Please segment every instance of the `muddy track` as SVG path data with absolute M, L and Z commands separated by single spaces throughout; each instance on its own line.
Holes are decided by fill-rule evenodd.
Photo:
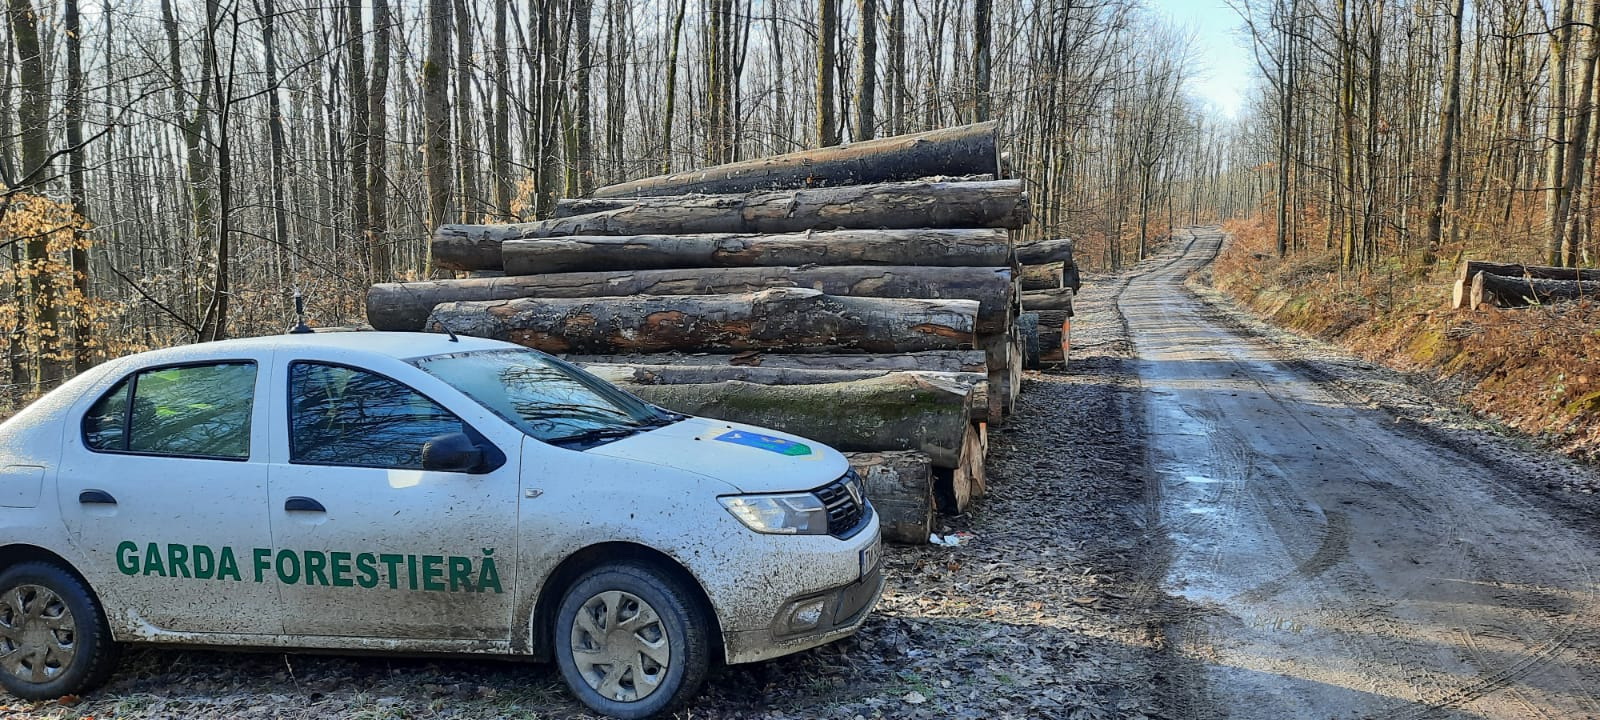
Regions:
M 1328 387 L 1328 377 L 1306 362 L 1286 358 L 1268 342 L 1221 320 L 1184 287 L 1184 279 L 1214 258 L 1223 238 L 1216 229 L 1194 229 L 1180 258 L 1132 280 L 1120 296 L 1144 393 L 1152 514 L 1170 541 L 1171 559 L 1152 557 L 1152 566 L 1166 568 L 1160 588 L 1191 608 L 1164 628 L 1176 679 L 1168 712 L 1181 717 L 1282 718 L 1600 717 L 1599 685 L 1600 611 L 1595 572 L 1600 549 L 1590 522 L 1573 522 L 1549 502 L 1538 501 L 1519 469 L 1442 439 L 1395 426 L 1395 416 L 1360 405 Z

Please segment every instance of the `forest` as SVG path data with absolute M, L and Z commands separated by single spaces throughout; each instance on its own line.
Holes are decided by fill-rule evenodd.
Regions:
M 293 295 L 302 293 L 314 325 L 359 322 L 361 294 L 371 282 L 442 276 L 429 259 L 427 237 L 438 224 L 545 218 L 558 198 L 581 197 L 597 186 L 672 170 L 989 119 L 1002 122 L 1012 175 L 1027 178 L 1037 220 L 1029 234 L 1078 238 L 1088 264 L 1115 267 L 1139 257 L 1173 220 L 1252 206 L 1266 185 L 1245 183 L 1218 198 L 1234 135 L 1202 114 L 1183 89 L 1195 66 L 1187 36 L 1132 0 L 809 0 L 431 0 L 414 3 L 364 0 L 328 5 L 291 0 L 161 0 L 157 2 L 10 0 L 0 51 L 0 275 L 8 399 L 23 400 L 104 358 L 175 343 L 281 331 L 293 321 Z

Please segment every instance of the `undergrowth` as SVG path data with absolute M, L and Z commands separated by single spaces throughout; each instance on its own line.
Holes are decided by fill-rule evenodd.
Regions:
M 1275 255 L 1274 224 L 1268 219 L 1225 223 L 1232 238 L 1213 266 L 1213 282 L 1221 290 L 1279 326 L 1337 343 L 1365 358 L 1400 370 L 1427 372 L 1460 390 L 1460 401 L 1473 410 L 1578 459 L 1600 462 L 1600 304 L 1585 302 L 1524 309 L 1449 309 L 1458 264 L 1447 257 L 1430 268 L 1413 258 L 1397 258 L 1360 274 L 1340 273 L 1337 251 L 1304 250 L 1280 261 Z M 1504 248 L 1463 249 L 1461 256 L 1502 261 L 1535 260 Z

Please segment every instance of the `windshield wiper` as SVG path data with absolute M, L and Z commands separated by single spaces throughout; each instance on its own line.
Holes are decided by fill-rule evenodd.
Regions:
M 614 426 L 594 428 L 573 434 L 550 439 L 548 442 L 555 444 L 584 444 L 607 439 L 618 439 L 633 435 L 645 429 L 645 426 Z

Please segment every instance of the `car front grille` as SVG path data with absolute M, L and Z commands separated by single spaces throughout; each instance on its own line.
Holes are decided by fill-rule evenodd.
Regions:
M 866 500 L 862 494 L 862 485 L 855 471 L 851 469 L 837 480 L 813 491 L 813 494 L 821 500 L 827 509 L 829 534 L 836 537 L 846 537 L 858 530 L 866 514 Z

